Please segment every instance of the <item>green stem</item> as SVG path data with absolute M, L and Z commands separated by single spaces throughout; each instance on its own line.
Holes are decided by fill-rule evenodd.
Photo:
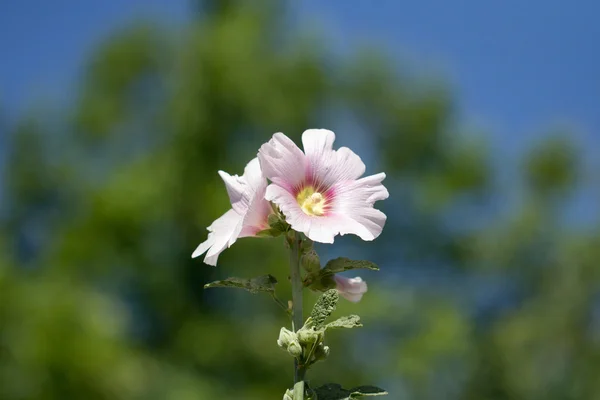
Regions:
M 300 247 L 301 241 L 295 234 L 290 241 L 290 276 L 292 284 L 292 310 L 293 328 L 295 332 L 303 326 L 303 285 L 300 270 Z M 299 365 L 297 359 L 294 360 L 294 381 L 295 383 L 293 392 L 294 400 L 304 400 L 304 382 L 305 370 L 303 366 Z
M 291 317 L 291 310 L 289 310 L 288 306 L 279 299 L 273 291 L 271 294 L 274 301 Z

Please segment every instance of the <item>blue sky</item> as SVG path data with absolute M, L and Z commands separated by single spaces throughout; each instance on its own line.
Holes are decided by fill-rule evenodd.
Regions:
M 439 74 L 449 81 L 467 122 L 493 130 L 496 136 L 517 143 L 543 134 L 543 129 L 556 124 L 565 124 L 578 128 L 582 140 L 593 140 L 600 127 L 600 114 L 597 109 L 600 98 L 600 51 L 598 45 L 600 26 L 597 22 L 600 4 L 592 0 L 576 0 L 572 2 L 561 0 L 475 0 L 363 1 L 328 1 L 310 0 L 302 2 L 305 13 L 315 16 L 325 23 L 337 45 L 352 48 L 357 44 L 367 42 L 378 43 L 400 60 L 407 61 L 415 67 Z
M 489 130 L 495 142 L 509 151 L 518 150 L 525 143 L 544 134 L 546 128 L 559 124 L 576 127 L 578 140 L 600 146 L 598 101 L 600 93 L 600 52 L 598 48 L 600 26 L 597 22 L 600 4 L 593 0 L 500 0 L 426 0 L 414 1 L 374 0 L 307 0 L 294 2 L 293 11 L 300 28 L 311 29 L 316 25 L 326 33 L 335 50 L 347 51 L 363 44 L 377 44 L 396 60 L 444 77 L 453 89 L 465 123 Z M 0 21 L 0 108 L 12 118 L 36 102 L 68 100 L 84 60 L 94 45 L 114 29 L 140 17 L 157 18 L 175 26 L 187 18 L 188 2 L 184 0 L 105 0 L 101 1 L 59 0 L 52 2 L 40 0 L 13 1 L 3 3 Z

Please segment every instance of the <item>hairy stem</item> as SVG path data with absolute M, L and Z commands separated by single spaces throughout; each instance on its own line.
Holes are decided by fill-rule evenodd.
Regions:
M 292 310 L 293 328 L 295 332 L 303 326 L 303 312 L 302 308 L 303 304 L 303 285 L 300 272 L 300 238 L 295 234 L 290 242 L 290 276 L 292 284 Z M 297 358 L 294 361 L 294 381 L 295 383 L 293 392 L 294 396 L 294 400 L 304 400 L 304 384 L 305 368 L 298 364 Z

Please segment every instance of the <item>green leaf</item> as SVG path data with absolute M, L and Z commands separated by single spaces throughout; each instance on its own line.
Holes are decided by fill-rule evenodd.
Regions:
M 251 279 L 232 277 L 226 279 L 213 282 L 206 284 L 204 288 L 224 287 L 244 289 L 254 294 L 261 292 L 275 293 L 275 285 L 277 282 L 276 278 L 269 274 Z
M 360 321 L 360 317 L 356 315 L 351 315 L 349 316 L 342 317 L 326 325 L 324 329 L 343 328 L 350 328 L 361 327 L 363 326 Z
M 336 289 L 330 289 L 325 292 L 318 300 L 315 305 L 312 311 L 310 316 L 312 327 L 315 329 L 319 329 L 324 326 L 325 321 L 331 314 L 335 309 L 337 303 L 339 299 L 339 295 Z
M 322 292 L 335 287 L 335 281 L 332 279 L 335 274 L 354 269 L 360 269 L 379 270 L 378 266 L 370 261 L 362 260 L 353 260 L 344 257 L 340 257 L 329 261 L 323 269 L 309 273 L 305 278 L 303 282 L 304 286 L 309 288 L 314 291 Z
M 372 396 L 380 396 L 389 394 L 384 390 L 374 386 L 365 385 L 347 390 L 342 388 L 340 384 L 326 384 L 314 390 L 317 396 L 318 400 L 349 400 Z
M 321 271 L 321 276 L 330 275 L 342 272 L 355 269 L 360 269 L 379 270 L 379 267 L 375 264 L 369 261 L 363 260 L 352 260 L 344 257 L 340 257 L 329 261 Z

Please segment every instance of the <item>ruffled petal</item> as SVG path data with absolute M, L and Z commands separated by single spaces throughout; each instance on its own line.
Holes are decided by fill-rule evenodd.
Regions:
M 310 218 L 301 209 L 293 195 L 289 191 L 282 187 L 275 184 L 271 184 L 266 188 L 265 199 L 275 203 L 286 217 L 286 221 L 290 224 L 293 229 L 299 232 L 307 232 L 310 227 Z
M 268 216 L 272 211 L 270 203 L 264 199 L 267 181 L 262 174 L 258 158 L 254 158 L 246 165 L 243 176 L 231 175 L 223 171 L 218 172 L 223 179 L 233 208 L 212 223 L 208 229 L 210 232 L 206 241 L 200 244 L 191 257 L 195 258 L 207 251 L 204 262 L 211 265 L 216 265 L 219 254 L 241 237 L 254 236 L 261 230 L 268 228 Z
M 218 171 L 220 176 L 223 180 L 225 184 L 228 195 L 233 209 L 240 214 L 244 213 L 248 206 L 249 200 L 245 194 L 247 186 L 242 178 L 235 175 L 233 176 L 224 171 Z
M 357 302 L 361 300 L 362 296 L 367 292 L 368 288 L 367 283 L 359 277 L 351 278 L 346 278 L 339 275 L 335 275 L 334 279 L 336 283 L 336 288 L 339 294 L 343 297 L 349 301 L 353 302 Z
M 263 174 L 274 183 L 286 189 L 291 192 L 305 180 L 306 164 L 305 156 L 294 142 L 282 133 L 275 133 L 269 143 L 263 144 L 259 150 L 258 157 Z
M 273 211 L 270 203 L 265 198 L 267 183 L 266 179 L 262 178 L 262 180 L 255 189 L 254 195 L 243 221 L 243 227 L 240 233 L 239 237 L 255 236 L 260 231 L 268 228 L 268 217 Z
M 360 157 L 348 148 L 344 147 L 333 151 L 332 146 L 335 139 L 335 134 L 331 131 L 323 129 L 311 129 L 304 132 L 302 136 L 303 147 L 308 161 L 307 176 L 307 180 L 321 190 L 325 190 L 337 183 L 358 179 L 365 171 L 365 166 Z
M 253 194 L 262 187 L 262 189 L 266 188 L 266 180 L 263 175 L 261 169 L 259 161 L 257 157 L 254 157 L 246 166 L 244 170 L 243 179 L 244 183 L 247 185 L 251 192 Z
M 309 129 L 302 133 L 302 142 L 305 154 L 311 163 L 317 162 L 318 160 L 329 156 L 333 150 L 332 147 L 335 140 L 335 135 L 332 131 L 324 129 Z
M 376 201 L 383 200 L 389 197 L 388 191 L 381 183 L 385 177 L 385 173 L 381 173 L 350 182 L 335 185 L 332 189 L 334 194 L 332 198 L 332 210 L 331 214 L 336 217 L 335 221 L 339 224 L 338 229 L 341 234 L 357 234 L 361 239 L 369 241 L 377 238 L 380 234 L 385 224 L 386 218 L 385 213 L 373 208 L 373 205 Z
M 199 245 L 192 255 L 192 258 L 198 257 L 205 252 L 207 252 L 204 262 L 215 267 L 219 254 L 236 241 L 239 234 L 242 228 L 243 217 L 234 210 L 231 209 L 216 220 L 207 228 L 210 232 L 206 241 Z
M 388 191 L 380 182 L 385 178 L 385 174 L 381 173 L 354 181 L 347 181 L 334 186 L 331 193 L 332 201 L 331 211 L 327 215 L 321 216 L 311 216 L 304 213 L 292 195 L 283 188 L 276 185 L 270 185 L 267 189 L 266 198 L 278 205 L 293 229 L 303 233 L 313 241 L 324 243 L 333 243 L 336 235 L 354 234 L 367 241 L 373 240 L 379 236 L 385 224 L 386 215 L 373 207 L 374 202 L 388 197 Z

